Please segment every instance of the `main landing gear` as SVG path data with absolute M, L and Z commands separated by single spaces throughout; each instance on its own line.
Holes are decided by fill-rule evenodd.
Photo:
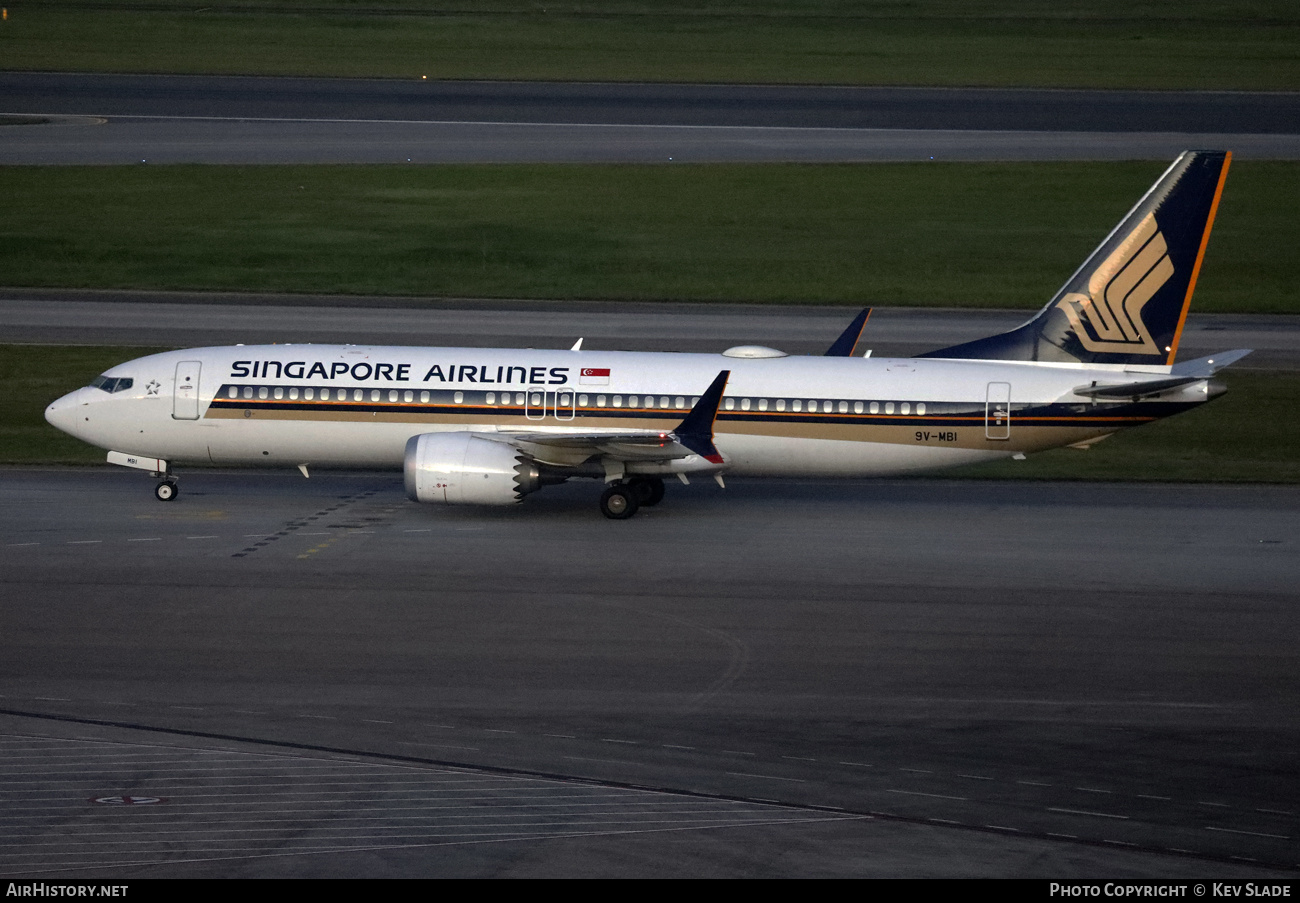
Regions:
M 626 519 L 632 517 L 640 507 L 657 505 L 663 498 L 665 490 L 663 480 L 657 477 L 647 477 L 637 476 L 624 481 L 612 484 L 605 490 L 600 499 L 601 512 L 609 519 Z
M 179 492 L 178 483 L 174 478 L 168 477 L 156 485 L 154 492 L 156 498 L 160 501 L 168 502 L 174 500 Z

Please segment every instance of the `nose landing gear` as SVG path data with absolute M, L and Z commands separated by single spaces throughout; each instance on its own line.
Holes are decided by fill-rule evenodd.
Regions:
M 174 500 L 179 492 L 178 484 L 173 478 L 167 478 L 157 484 L 154 491 L 156 498 L 160 501 L 168 502 Z

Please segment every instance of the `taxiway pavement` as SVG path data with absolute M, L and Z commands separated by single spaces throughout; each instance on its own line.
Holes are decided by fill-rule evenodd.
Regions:
M 1169 159 L 1189 147 L 1227 147 L 1245 159 L 1300 159 L 1300 94 L 1280 93 L 545 83 L 126 75 L 0 72 L 1 115 L 13 123 L 0 130 L 0 164 L 598 162 L 845 162 L 887 160 L 1010 160 Z
M 671 487 L 665 503 L 623 523 L 598 516 L 593 483 L 554 487 L 511 509 L 439 509 L 406 502 L 398 474 L 183 473 L 179 500 L 156 503 L 144 475 L 97 470 L 0 470 L 0 744 L 5 748 L 0 864 L 9 875 L 987 875 L 1065 877 L 1293 876 L 1300 829 L 1300 671 L 1296 647 L 1300 489 L 921 480 L 858 482 L 751 481 Z
M 586 349 L 612 350 L 718 352 L 738 344 L 764 344 L 795 354 L 820 354 L 848 324 L 857 310 L 844 307 L 659 303 L 391 298 L 348 296 L 0 289 L 0 343 L 103 344 L 190 347 L 243 343 L 304 343 L 407 344 L 460 347 L 514 347 L 569 348 L 580 337 Z M 863 346 L 879 356 L 908 356 L 1012 329 L 1033 315 L 1030 311 L 893 308 L 876 308 L 863 335 Z M 1256 349 L 1240 366 L 1252 369 L 1300 371 L 1300 319 L 1282 315 L 1221 315 L 1191 313 L 1180 345 L 1180 360 L 1238 348 Z

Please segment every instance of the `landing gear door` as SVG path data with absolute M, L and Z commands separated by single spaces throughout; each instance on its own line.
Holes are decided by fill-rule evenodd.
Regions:
M 199 401 L 201 361 L 184 361 L 177 364 L 175 373 L 173 419 L 182 420 L 197 420 L 199 416 Z
M 1003 382 L 990 382 L 987 386 L 985 429 L 987 440 L 1008 440 L 1010 436 L 1011 416 L 1010 393 L 1010 384 Z

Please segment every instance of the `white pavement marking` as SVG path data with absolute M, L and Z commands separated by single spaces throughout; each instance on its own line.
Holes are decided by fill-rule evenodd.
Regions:
M 1085 810 L 1055 807 L 1048 807 L 1047 811 L 1069 814 L 1089 816 L 1121 820 L 1131 820 L 1130 816 Z
M 885 792 L 907 795 L 967 802 L 970 800 L 965 797 L 905 790 L 887 788 Z
M 1280 839 L 1290 839 L 1287 835 L 1247 831 L 1207 826 L 1205 830 L 1217 832 L 1269 838 Z

